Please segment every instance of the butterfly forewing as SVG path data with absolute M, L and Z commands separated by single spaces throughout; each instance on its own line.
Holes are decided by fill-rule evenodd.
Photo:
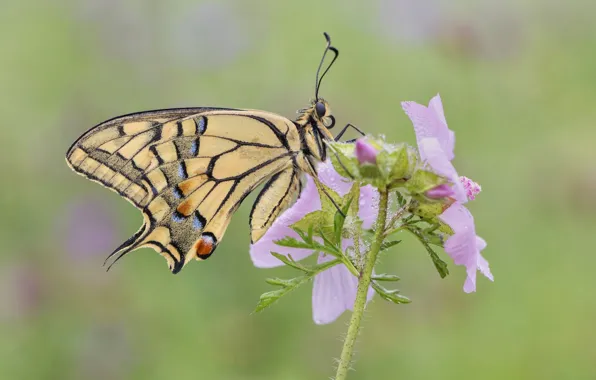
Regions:
M 116 191 L 144 212 L 144 226 L 111 255 L 119 254 L 116 260 L 132 250 L 145 246 L 152 247 L 166 258 L 172 271 L 177 272 L 192 258 L 203 259 L 210 256 L 225 232 L 233 213 L 248 194 L 270 177 L 275 176 L 259 197 L 259 208 L 252 212 L 251 227 L 258 231 L 253 233 L 253 239 L 260 237 L 279 213 L 295 197 L 300 178 L 295 170 L 296 156 L 300 154 L 300 139 L 296 126 L 288 119 L 268 112 L 205 108 L 181 109 L 153 111 L 119 117 L 100 124 L 80 137 L 67 152 L 67 160 L 73 170 Z

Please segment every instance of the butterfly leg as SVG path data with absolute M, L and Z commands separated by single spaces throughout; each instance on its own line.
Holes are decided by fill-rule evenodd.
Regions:
M 340 139 L 347 130 L 350 127 L 355 130 L 363 136 L 366 134 L 363 132 L 358 128 L 352 124 L 350 123 L 349 123 L 344 127 L 342 129 L 335 138 L 335 141 L 339 141 Z M 349 142 L 350 142 L 354 140 L 350 140 Z

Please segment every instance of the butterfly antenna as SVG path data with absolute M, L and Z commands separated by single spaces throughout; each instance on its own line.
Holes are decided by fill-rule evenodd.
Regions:
M 324 35 L 327 42 L 327 45 L 324 52 L 316 73 L 315 90 L 315 99 L 319 99 L 318 95 L 321 82 L 323 78 L 338 57 L 339 51 L 335 47 L 331 46 L 331 40 L 329 35 L 324 31 Z M 334 53 L 334 57 L 321 76 L 319 77 L 320 72 L 324 62 L 326 55 L 328 51 L 332 51 Z

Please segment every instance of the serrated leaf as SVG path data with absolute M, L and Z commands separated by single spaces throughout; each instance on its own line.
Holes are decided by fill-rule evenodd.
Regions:
M 372 277 L 372 280 L 376 281 L 380 281 L 395 282 L 401 280 L 399 276 L 395 275 L 387 274 L 377 274 Z
M 374 281 L 370 284 L 372 284 L 373 288 L 381 298 L 393 303 L 398 304 L 410 303 L 412 301 L 407 297 L 400 295 L 398 290 L 390 290 L 383 287 Z
M 380 247 L 380 252 L 384 251 L 400 243 L 402 241 L 400 240 L 395 240 L 393 241 L 387 241 L 382 243 Z
M 284 237 L 284 238 L 277 240 L 274 241 L 274 243 L 280 246 L 286 247 L 297 248 L 310 249 L 314 249 L 314 245 L 315 244 L 311 243 L 302 242 L 294 238 L 290 237 Z
M 426 238 L 423 234 L 421 230 L 414 226 L 410 226 L 405 229 L 415 235 L 425 248 L 429 254 L 434 265 L 441 278 L 445 278 L 449 273 L 446 263 L 442 260 L 439 257 L 430 246 L 426 240 Z
M 309 273 L 312 271 L 308 268 L 297 262 L 290 256 L 283 255 L 275 252 L 271 252 L 271 256 L 272 255 L 276 258 L 281 261 L 285 264 L 293 268 L 300 270 L 304 272 Z
M 395 191 L 395 192 L 399 207 L 401 208 L 402 207 L 406 204 L 406 200 L 403 195 L 402 195 L 400 191 Z
M 430 256 L 437 271 L 441 277 L 441 278 L 445 278 L 449 273 L 447 266 L 447 263 L 440 259 L 438 255 L 434 251 L 428 244 L 425 244 L 425 247 Z
M 300 286 L 310 280 L 317 274 L 332 267 L 342 262 L 338 258 L 315 266 L 306 274 L 292 279 L 283 279 L 275 278 L 266 280 L 267 283 L 276 286 L 280 286 L 283 288 L 267 292 L 261 295 L 258 303 L 254 312 L 259 312 L 266 308 L 277 301 L 281 298 Z
M 255 312 L 259 312 L 268 307 L 277 301 L 282 297 L 298 287 L 309 280 L 312 276 L 306 275 L 287 280 L 277 279 L 269 279 L 265 281 L 271 284 L 282 286 L 282 288 L 262 294 L 258 303 L 255 309 Z

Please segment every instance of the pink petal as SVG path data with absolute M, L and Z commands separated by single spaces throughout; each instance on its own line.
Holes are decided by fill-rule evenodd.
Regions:
M 444 245 L 444 249 L 453 260 L 456 265 L 462 265 L 466 267 L 467 277 L 464 286 L 464 291 L 468 293 L 476 290 L 476 271 L 479 270 L 484 275 L 492 281 L 494 280 L 487 261 L 480 253 L 486 246 L 486 242 L 481 238 L 476 235 L 473 216 L 464 206 L 458 203 L 454 203 L 438 217 L 453 229 L 454 234 L 448 238 Z
M 443 222 L 447 224 L 453 229 L 455 233 L 462 232 L 469 228 L 474 226 L 474 219 L 472 215 L 467 208 L 460 203 L 454 203 L 442 213 L 439 217 Z
M 463 290 L 467 293 L 475 292 L 476 290 L 476 269 L 467 269 L 467 277 L 464 284 Z
M 431 102 L 429 108 L 414 102 L 402 102 L 402 107 L 413 123 L 418 145 L 423 138 L 436 138 L 447 156 L 448 160 L 451 160 L 455 157 L 453 152 L 454 148 L 455 139 L 453 131 L 449 130 L 446 123 L 442 109 L 442 105 L 439 98 L 435 97 Z
M 312 304 L 313 312 L 313 320 L 318 324 L 325 324 L 333 322 L 346 310 L 352 310 L 355 301 L 358 283 L 358 279 L 343 265 L 339 264 L 315 276 L 313 288 Z M 331 256 L 321 254 L 318 259 L 318 263 L 323 263 L 335 259 Z M 367 302 L 371 300 L 374 293 L 374 289 L 370 288 L 368 294 Z
M 361 187 L 360 192 L 359 216 L 363 223 L 363 227 L 366 229 L 371 228 L 375 221 L 378 213 L 378 203 L 379 195 L 377 190 L 370 185 Z M 338 174 L 329 160 L 321 163 L 317 166 L 318 175 L 321 182 L 343 197 L 350 191 L 353 183 Z
M 319 163 L 317 167 L 318 177 L 321 182 L 333 190 L 341 196 L 343 196 L 349 192 L 352 186 L 352 182 L 338 174 L 334 168 L 330 160 Z
M 488 261 L 479 253 L 478 256 L 477 266 L 481 273 L 490 280 L 494 282 L 494 278 L 490 270 Z
M 379 194 L 377 190 L 370 185 L 368 185 L 360 188 L 359 209 L 358 217 L 363 221 L 362 225 L 364 229 L 368 229 L 372 227 L 376 220 L 378 213 L 378 208 Z
M 428 108 L 432 110 L 434 113 L 436 118 L 446 126 L 447 126 L 447 124 L 443 109 L 442 101 L 440 95 L 441 94 L 438 94 L 430 100 Z
M 250 255 L 254 265 L 257 267 L 268 268 L 284 264 L 269 253 L 274 252 L 286 255 L 290 255 L 296 260 L 301 260 L 313 253 L 310 250 L 285 247 L 276 244 L 275 241 L 288 237 L 299 238 L 298 234 L 289 227 L 309 213 L 321 209 L 320 199 L 313 179 L 308 175 L 306 184 L 295 204 L 285 211 L 277 218 L 269 229 L 262 238 L 250 246 Z

